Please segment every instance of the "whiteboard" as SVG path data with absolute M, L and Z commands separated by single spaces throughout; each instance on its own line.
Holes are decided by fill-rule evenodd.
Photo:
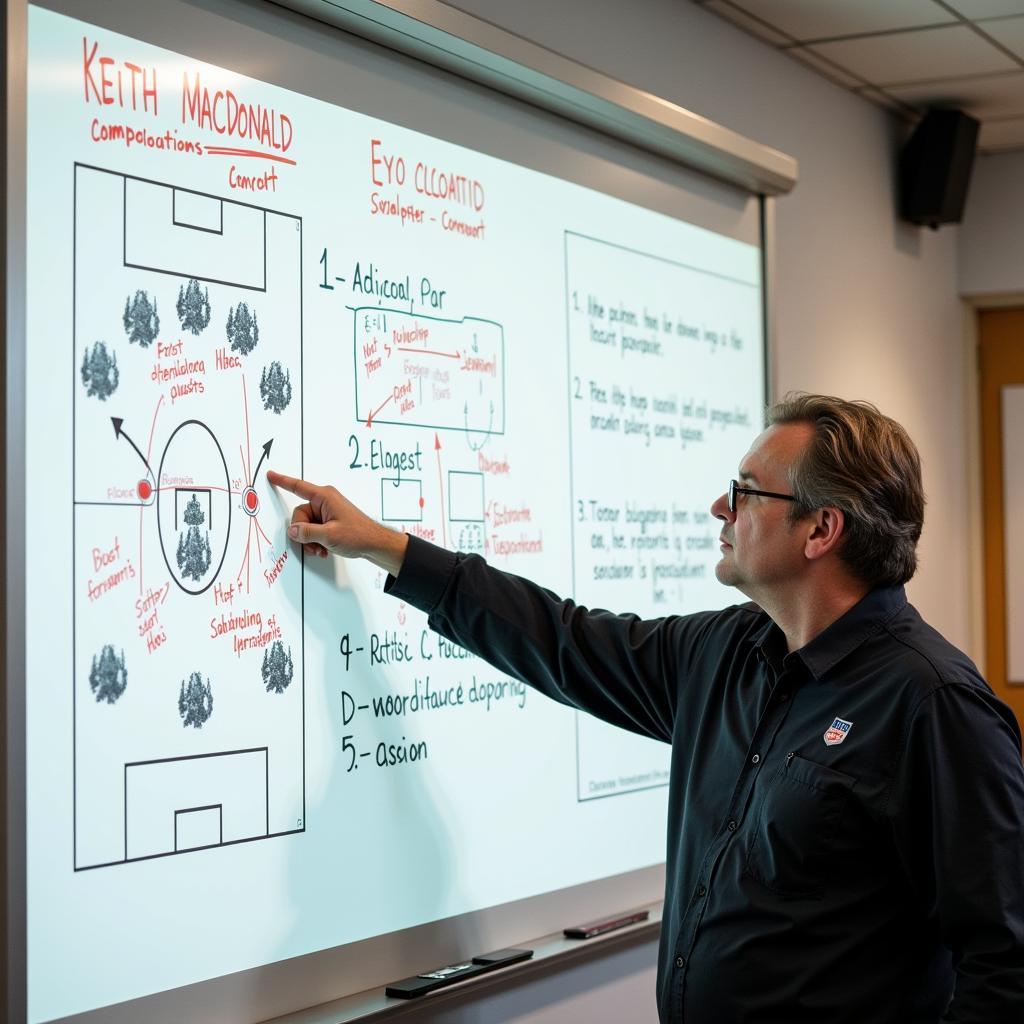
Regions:
M 428 631 L 423 615 L 383 595 L 384 575 L 366 564 L 307 564 L 284 537 L 290 506 L 265 483 L 267 466 L 338 486 L 382 522 L 530 577 L 585 604 L 657 615 L 724 605 L 734 598 L 714 581 L 716 525 L 707 512 L 760 426 L 765 376 L 757 203 L 660 167 L 614 166 L 605 142 L 582 133 L 571 158 L 540 115 L 509 117 L 468 91 L 455 132 L 407 116 L 418 84 L 411 72 L 393 121 L 374 107 L 295 89 L 287 35 L 260 44 L 290 70 L 259 77 L 203 59 L 201 15 L 152 41 L 32 6 L 29 19 L 26 495 L 49 495 L 31 507 L 26 562 L 27 628 L 28 1007 L 33 1022 L 81 1014 L 448 921 L 645 870 L 663 861 L 668 748 L 549 702 Z M 503 944 L 558 925 L 538 912 L 530 934 L 482 924 L 470 932 Z M 539 154 L 501 151 L 527 130 Z M 467 146 L 481 122 L 493 122 L 481 146 Z

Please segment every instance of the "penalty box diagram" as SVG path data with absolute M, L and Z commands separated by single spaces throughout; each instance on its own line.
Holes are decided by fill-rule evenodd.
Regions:
M 78 871 L 290 834 L 305 829 L 304 759 L 303 584 L 301 556 L 288 548 L 285 517 L 264 476 L 269 462 L 302 467 L 301 219 L 173 185 L 77 164 L 74 176 L 74 321 L 69 370 L 73 377 L 73 766 L 74 868 Z

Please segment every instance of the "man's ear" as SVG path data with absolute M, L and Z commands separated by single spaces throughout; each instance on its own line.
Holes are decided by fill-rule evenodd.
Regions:
M 843 511 L 834 507 L 823 507 L 812 511 L 810 515 L 811 525 L 805 544 L 805 556 L 809 559 L 818 559 L 836 549 L 842 538 L 845 526 L 845 519 Z

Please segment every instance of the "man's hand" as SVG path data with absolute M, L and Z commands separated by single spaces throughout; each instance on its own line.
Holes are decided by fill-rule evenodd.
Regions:
M 283 488 L 306 501 L 294 509 L 288 535 L 303 545 L 307 553 L 323 557 L 334 554 L 350 558 L 363 557 L 395 576 L 400 570 L 408 541 L 406 535 L 389 529 L 371 519 L 333 487 L 315 485 L 303 480 L 268 470 L 267 479 L 272 485 Z

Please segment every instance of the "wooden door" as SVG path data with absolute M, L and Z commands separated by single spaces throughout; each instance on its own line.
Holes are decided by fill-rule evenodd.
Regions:
M 982 520 L 984 536 L 986 675 L 995 692 L 1013 708 L 1018 719 L 1024 725 L 1024 501 L 1021 496 L 1024 485 L 1024 309 L 999 309 L 979 313 L 979 374 L 982 456 Z

